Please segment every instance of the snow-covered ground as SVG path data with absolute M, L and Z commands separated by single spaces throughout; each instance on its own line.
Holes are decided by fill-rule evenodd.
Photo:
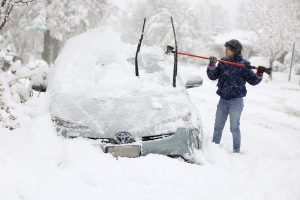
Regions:
M 50 118 L 49 109 L 49 95 L 41 95 L 30 100 L 24 105 L 15 105 L 22 125 L 20 129 L 12 131 L 0 128 L 0 200 L 7 200 L 22 199 L 26 200 L 67 199 L 77 200 L 82 199 L 96 200 L 103 199 L 196 199 L 225 200 L 229 199 L 252 200 L 280 200 L 284 199 L 295 200 L 300 199 L 300 88 L 298 84 L 299 77 L 294 77 L 294 83 L 286 83 L 287 74 L 275 73 L 273 81 L 269 81 L 266 76 L 260 85 L 253 87 L 248 85 L 248 94 L 245 100 L 245 105 L 241 123 L 242 137 L 241 154 L 231 154 L 232 146 L 231 134 L 227 123 L 224 131 L 224 135 L 220 146 L 211 143 L 215 113 L 218 97 L 215 93 L 216 89 L 216 82 L 211 81 L 206 78 L 205 68 L 185 68 L 185 70 L 199 74 L 204 78 L 204 83 L 200 88 L 189 89 L 190 96 L 201 114 L 205 136 L 202 165 L 191 164 L 178 160 L 159 155 L 151 155 L 134 159 L 124 158 L 115 159 L 111 155 L 103 153 L 83 139 L 67 140 L 57 136 Z

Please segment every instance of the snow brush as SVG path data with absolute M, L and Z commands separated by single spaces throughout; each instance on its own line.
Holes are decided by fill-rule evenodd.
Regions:
M 180 52 L 174 51 L 174 47 L 170 46 L 167 46 L 167 51 L 164 53 L 169 54 L 173 53 L 176 54 L 174 53 L 181 55 L 197 58 L 209 60 L 209 58 L 207 57 L 196 55 Z M 228 61 L 220 60 L 216 60 L 219 62 L 232 65 L 239 67 L 246 67 L 252 69 L 256 69 L 259 67 L 244 65 L 246 64 L 237 63 Z M 264 72 L 269 75 L 271 74 L 272 68 L 265 68 L 265 71 Z

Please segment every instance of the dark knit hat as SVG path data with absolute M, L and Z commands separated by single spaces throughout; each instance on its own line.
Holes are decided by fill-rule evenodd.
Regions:
M 243 48 L 241 43 L 237 40 L 235 39 L 231 39 L 233 40 L 230 40 L 225 43 L 225 47 L 226 47 L 232 51 L 233 52 L 237 54 L 241 54 L 242 48 Z

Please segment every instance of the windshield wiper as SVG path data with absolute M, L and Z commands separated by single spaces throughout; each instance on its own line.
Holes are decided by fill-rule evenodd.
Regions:
M 175 29 L 173 21 L 173 19 L 171 16 L 171 22 L 174 36 L 175 48 L 174 53 L 173 51 L 174 55 L 174 62 L 173 77 L 173 87 L 176 87 L 176 83 L 177 71 L 177 49 L 178 51 L 177 45 L 177 41 L 176 36 Z
M 144 19 L 142 31 L 141 37 L 139 41 L 139 45 L 138 43 L 135 59 L 135 70 L 136 76 L 139 76 L 138 63 L 138 59 L 137 61 L 138 57 L 138 54 L 140 50 L 141 45 L 143 38 L 144 30 L 146 19 L 145 17 Z

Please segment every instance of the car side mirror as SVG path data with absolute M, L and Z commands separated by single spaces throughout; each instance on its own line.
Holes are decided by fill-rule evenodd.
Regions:
M 203 80 L 200 76 L 196 75 L 189 75 L 186 82 L 185 81 L 185 86 L 187 89 L 201 86 L 203 82 Z

